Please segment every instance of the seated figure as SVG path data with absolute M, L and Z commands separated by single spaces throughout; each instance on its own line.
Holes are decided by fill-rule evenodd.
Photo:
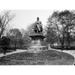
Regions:
M 36 33 L 41 33 L 43 30 L 41 22 L 39 21 L 39 17 L 37 17 L 37 21 L 35 22 L 34 31 Z

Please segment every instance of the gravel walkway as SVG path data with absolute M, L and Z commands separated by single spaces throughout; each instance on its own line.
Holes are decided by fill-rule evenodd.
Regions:
M 26 52 L 28 50 L 15 50 L 17 51 L 10 52 L 5 54 L 5 55 L 2 53 L 1 52 L 0 57 L 6 56 L 9 55 L 17 53 Z

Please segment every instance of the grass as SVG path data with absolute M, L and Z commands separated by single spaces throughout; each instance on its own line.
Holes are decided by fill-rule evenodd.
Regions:
M 39 53 L 30 53 L 28 52 L 18 53 L 10 55 L 0 58 L 0 65 L 72 65 L 74 61 L 74 57 L 66 53 L 56 51 L 52 50 L 47 50 L 49 51 L 42 51 Z

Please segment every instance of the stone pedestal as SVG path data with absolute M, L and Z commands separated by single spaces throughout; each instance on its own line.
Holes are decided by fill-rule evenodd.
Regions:
M 28 50 L 31 52 L 36 53 L 41 51 L 45 49 L 46 47 L 47 46 L 42 46 L 41 43 L 44 39 L 45 37 L 44 36 L 39 34 L 40 35 L 36 34 L 34 35 L 32 35 L 30 36 L 32 40 L 31 44 Z

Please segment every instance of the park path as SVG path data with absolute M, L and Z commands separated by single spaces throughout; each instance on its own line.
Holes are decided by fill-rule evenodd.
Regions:
M 28 50 L 22 50 L 18 49 L 20 50 L 16 49 L 18 50 L 11 52 L 5 54 L 5 55 L 2 53 L 1 52 L 0 57 L 6 56 L 9 55 L 17 53 L 26 52 Z
M 51 47 L 51 50 L 55 50 L 61 52 L 67 53 L 73 56 L 74 56 L 75 59 L 75 50 L 63 50 L 63 51 L 59 49 L 52 49 Z
M 2 53 L 1 52 L 0 57 L 6 56 L 9 55 L 17 53 L 26 52 L 27 52 L 27 50 L 23 50 L 17 49 L 16 51 L 10 52 L 5 54 L 5 55 Z M 51 49 L 51 50 L 55 50 L 60 52 L 64 52 L 70 54 L 75 57 L 75 50 L 63 50 L 63 51 L 55 49 Z

